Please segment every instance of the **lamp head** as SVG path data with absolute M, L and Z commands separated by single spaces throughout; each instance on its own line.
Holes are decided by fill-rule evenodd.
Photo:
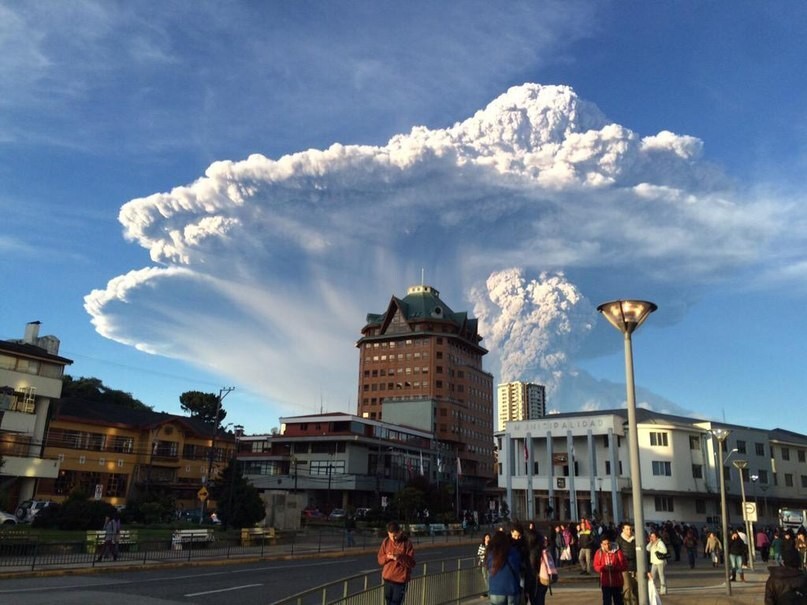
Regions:
M 732 462 L 733 466 L 739 470 L 742 470 L 748 467 L 748 460 L 741 460 L 739 459 Z
M 657 310 L 657 305 L 649 301 L 635 300 L 617 300 L 604 303 L 596 308 L 614 327 L 624 334 L 630 335 L 645 321 L 649 314 Z
M 726 440 L 730 433 L 728 429 L 716 428 L 711 431 L 712 435 L 721 443 L 722 443 Z

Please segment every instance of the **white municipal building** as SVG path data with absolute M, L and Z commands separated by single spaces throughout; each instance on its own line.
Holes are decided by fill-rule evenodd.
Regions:
M 729 524 L 742 524 L 743 490 L 747 505 L 755 504 L 759 524 L 775 525 L 779 508 L 807 508 L 807 436 L 781 429 L 768 430 L 658 413 L 638 408 L 637 415 L 644 516 L 646 523 L 672 521 L 709 525 L 720 524 L 720 485 L 718 471 L 718 440 L 711 435 L 714 429 L 726 429 L 730 432 L 723 446 L 724 469 Z M 575 520 L 593 516 L 610 523 L 633 519 L 631 481 L 629 461 L 627 409 L 555 414 L 538 419 L 507 422 L 503 431 L 496 432 L 499 460 L 498 482 L 514 519 L 548 519 Z M 734 463 L 748 462 L 742 473 Z

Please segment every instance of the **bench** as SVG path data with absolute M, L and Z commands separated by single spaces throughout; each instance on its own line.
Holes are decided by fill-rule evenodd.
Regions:
M 86 549 L 88 553 L 95 553 L 98 547 L 104 545 L 106 532 L 103 530 L 88 530 L 86 540 Z M 132 552 L 137 551 L 137 530 L 121 530 L 117 541 L 118 547 L 125 546 L 125 550 Z
M 182 550 L 185 544 L 202 544 L 207 545 L 215 541 L 214 529 L 182 529 L 180 530 L 175 530 L 172 535 L 172 548 L 175 550 Z
M 463 524 L 459 523 L 452 523 L 447 526 L 447 532 L 453 535 L 459 535 L 465 533 L 463 526 Z
M 250 546 L 254 542 L 265 542 L 268 540 L 276 540 L 276 535 L 275 528 L 271 527 L 254 527 L 252 528 L 242 528 L 241 533 L 241 540 L 242 546 Z
M 445 534 L 448 529 L 445 523 L 433 523 L 429 525 L 429 530 L 431 535 L 441 534 Z
M 429 526 L 426 524 L 409 524 L 407 527 L 408 534 L 413 536 L 424 535 L 429 535 Z

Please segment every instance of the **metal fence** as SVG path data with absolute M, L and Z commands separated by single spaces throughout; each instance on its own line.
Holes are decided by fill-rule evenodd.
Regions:
M 216 534 L 211 542 L 192 541 L 177 543 L 169 537 L 159 540 L 139 540 L 132 544 L 119 545 L 118 561 L 134 564 L 145 564 L 159 562 L 178 562 L 205 559 L 260 558 L 299 556 L 310 554 L 378 548 L 380 534 L 371 530 L 356 531 L 350 536 L 343 530 L 324 528 L 307 528 L 298 532 L 278 532 L 275 538 L 244 541 L 239 537 L 222 537 Z M 60 567 L 107 566 L 109 558 L 97 562 L 100 549 L 95 543 L 84 541 L 60 542 L 43 542 L 24 528 L 0 532 L 0 571 L 25 570 Z M 468 540 L 468 536 L 457 535 L 414 536 L 412 540 L 415 544 L 438 543 L 460 543 Z
M 475 556 L 458 559 L 451 559 L 426 562 L 416 567 L 407 588 L 407 593 L 404 601 L 406 605 L 439 605 L 459 602 L 468 598 L 481 595 L 487 588 Z M 272 603 L 272 605 L 376 605 L 383 602 L 383 588 L 379 570 L 346 578 L 310 589 Z

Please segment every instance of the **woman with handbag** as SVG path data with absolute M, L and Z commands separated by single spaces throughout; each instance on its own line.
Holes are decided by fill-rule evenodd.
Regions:
M 667 593 L 665 571 L 669 554 L 666 546 L 659 536 L 658 532 L 654 530 L 649 533 L 649 542 L 647 546 L 651 565 L 651 569 L 648 573 L 648 579 L 654 583 L 657 576 L 659 582 L 658 593 L 663 596 Z
M 546 596 L 548 590 L 551 595 L 551 585 L 558 581 L 558 572 L 551 554 L 548 549 L 545 541 L 541 541 L 542 548 L 538 557 L 538 580 L 534 597 L 531 601 L 532 605 L 544 605 Z

